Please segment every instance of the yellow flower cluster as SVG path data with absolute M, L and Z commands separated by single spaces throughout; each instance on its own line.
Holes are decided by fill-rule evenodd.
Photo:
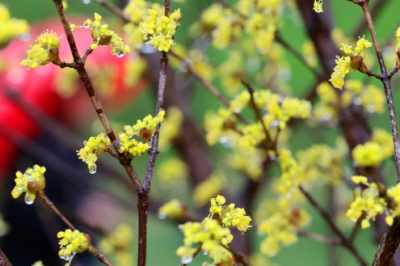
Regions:
M 179 226 L 184 235 L 184 245 L 178 248 L 176 253 L 181 258 L 181 262 L 187 264 L 193 260 L 193 255 L 197 249 L 193 245 L 197 244 L 201 245 L 201 249 L 211 258 L 213 259 L 215 264 L 225 262 L 233 262 L 232 254 L 223 247 L 228 245 L 233 240 L 233 236 L 228 228 L 225 228 L 219 224 L 217 220 L 205 218 L 202 223 L 196 222 L 189 222 Z
M 306 210 L 295 208 L 290 209 L 282 208 L 283 209 L 276 210 L 266 219 L 260 223 L 258 229 L 261 234 L 267 234 L 267 237 L 262 241 L 261 246 L 261 252 L 266 255 L 271 257 L 277 254 L 280 250 L 281 245 L 287 246 L 292 244 L 297 241 L 297 230 L 304 227 L 308 225 L 310 220 L 310 217 Z
M 382 154 L 385 159 L 389 158 L 389 157 L 393 156 L 394 152 L 394 147 L 392 135 L 386 131 L 382 129 L 376 129 L 375 131 L 374 129 L 371 139 L 371 141 L 378 144 L 381 148 Z
M 19 172 L 21 171 L 16 172 L 15 184 L 16 184 L 11 193 L 13 198 L 17 198 L 23 193 L 25 193 L 25 202 L 28 204 L 32 204 L 36 197 L 36 193 L 44 189 L 46 184 L 44 174 L 46 172 L 46 168 L 38 165 L 34 165 L 33 168 L 28 168 L 25 173 Z
M 102 16 L 97 13 L 94 13 L 94 21 L 87 19 L 84 23 L 84 28 L 91 28 L 91 33 L 93 40 L 93 42 L 90 47 L 92 50 L 96 49 L 100 45 L 107 46 L 111 46 L 111 53 L 118 57 L 122 57 L 126 53 L 130 53 L 130 49 L 129 46 L 125 45 L 123 40 L 117 33 L 113 31 L 108 29 L 108 24 L 102 24 Z M 70 29 L 74 29 L 76 26 L 72 24 Z
M 239 113 L 250 104 L 250 95 L 247 91 L 243 91 L 232 101 L 229 109 L 222 109 L 218 110 L 219 116 L 211 115 L 206 116 L 206 121 L 205 126 L 207 133 L 206 138 L 210 146 L 213 145 L 219 140 L 224 142 L 231 141 L 234 145 L 241 142 L 241 146 L 246 153 L 254 151 L 253 147 L 256 147 L 265 137 L 264 133 L 261 129 L 261 124 L 258 122 L 252 125 L 246 125 L 239 128 L 236 127 L 236 118 L 233 113 Z M 282 97 L 267 90 L 262 90 L 254 92 L 254 97 L 257 108 L 263 113 L 263 121 L 267 129 L 271 130 L 279 126 L 280 129 L 284 129 L 289 119 L 298 118 L 306 119 L 310 114 L 311 108 L 310 102 L 288 97 Z M 242 133 L 238 134 L 238 130 Z
M 194 70 L 198 72 L 201 76 L 207 80 L 211 80 L 215 74 L 214 71 L 215 71 L 208 61 L 208 59 L 204 53 L 202 51 L 195 49 L 188 51 L 187 50 L 185 46 L 181 45 L 176 45 L 174 48 L 174 52 L 183 58 L 185 58 L 192 66 Z M 181 62 L 177 59 L 173 57 L 170 60 L 171 64 L 173 67 L 178 69 L 182 66 Z
M 131 158 L 139 156 L 147 152 L 150 147 L 150 142 L 152 137 L 156 130 L 158 124 L 164 120 L 165 112 L 164 110 L 161 110 L 154 119 L 151 115 L 146 116 L 143 120 L 137 120 L 136 124 L 132 126 L 125 126 L 124 128 L 125 132 L 119 134 L 121 144 L 119 152 L 124 152 L 126 156 Z M 140 141 L 134 138 L 139 137 L 144 141 Z
M 256 1 L 242 0 L 237 2 L 236 10 L 240 10 L 241 15 L 230 8 L 225 8 L 220 4 L 213 4 L 207 9 L 203 13 L 201 17 L 201 21 L 192 28 L 192 31 L 201 34 L 211 34 L 213 38 L 212 45 L 221 49 L 226 47 L 231 44 L 233 40 L 237 41 L 244 32 L 250 34 L 254 43 L 259 52 L 264 53 L 268 51 L 273 42 L 276 29 L 280 21 L 280 15 L 282 11 L 281 0 L 271 1 Z
M 358 166 L 365 167 L 372 166 L 376 166 L 380 165 L 385 158 L 381 147 L 378 143 L 374 142 L 365 142 L 367 143 L 357 145 L 353 150 L 352 153 L 353 158 L 355 162 Z
M 178 188 L 185 184 L 186 178 L 188 174 L 188 170 L 186 165 L 181 159 L 175 158 L 169 158 L 164 161 L 160 161 L 162 162 L 157 167 L 156 173 L 159 178 L 161 185 L 163 189 L 171 189 Z M 165 125 L 163 122 L 163 129 Z
M 80 159 L 88 165 L 89 172 L 92 174 L 96 173 L 97 168 L 96 163 L 98 156 L 105 152 L 110 148 L 111 144 L 110 140 L 104 133 L 100 133 L 97 137 L 90 137 L 89 140 L 84 142 L 84 148 L 80 149 L 77 153 L 79 159 Z
M 399 27 L 396 32 L 395 34 L 396 40 L 395 52 L 397 53 L 397 52 L 400 48 L 400 27 Z
M 342 179 L 343 172 L 343 168 L 342 161 L 346 157 L 348 150 L 346 142 L 342 139 L 338 139 L 336 148 L 328 147 L 330 146 L 324 144 L 320 144 L 314 145 L 307 150 L 298 152 L 296 156 L 298 159 L 298 163 L 303 173 L 307 176 L 307 180 L 318 180 L 319 183 L 338 184 Z
M 130 252 L 133 235 L 131 227 L 127 223 L 123 223 L 118 225 L 114 231 L 104 238 L 99 242 L 99 249 L 107 254 L 113 255 L 115 259 L 117 265 L 123 266 L 127 266 L 134 265 L 133 259 Z
M 168 108 L 166 117 L 163 122 L 163 126 L 161 130 L 160 129 L 159 148 L 161 151 L 166 150 L 170 145 L 179 135 L 181 131 L 181 125 L 183 121 L 184 118 L 182 113 L 179 108 L 175 107 L 171 107 L 169 108 Z
M 372 43 L 368 41 L 363 37 L 358 40 L 354 49 L 353 49 L 351 45 L 346 44 L 342 44 L 341 50 L 343 51 L 345 55 L 341 57 L 337 56 L 336 65 L 332 74 L 330 80 L 333 86 L 340 89 L 344 86 L 344 79 L 346 75 L 351 73 L 355 70 L 361 68 L 362 64 L 363 57 L 365 57 L 365 49 L 371 47 Z M 356 57 L 361 60 L 361 62 L 352 62 L 353 59 L 357 59 Z
M 245 232 L 251 227 L 250 223 L 252 220 L 250 216 L 246 216 L 246 211 L 242 208 L 235 208 L 235 204 L 224 205 L 226 201 L 225 197 L 219 195 L 215 198 L 211 198 L 210 214 L 211 217 L 214 217 L 214 215 L 218 215 L 222 222 L 222 225 L 228 227 L 236 227 L 240 232 Z
M 256 181 L 260 180 L 262 173 L 262 168 L 260 167 L 267 156 L 265 150 L 258 149 L 250 154 L 246 154 L 237 149 L 234 149 L 227 160 L 227 162 L 232 168 L 245 173 L 252 179 Z
M 29 32 L 29 26 L 27 22 L 28 21 L 13 18 L 12 19 L 9 11 L 4 4 L 0 4 L 0 44 L 4 44 L 5 43 L 9 40 L 15 37 L 25 34 Z
M 215 197 L 222 189 L 226 182 L 226 178 L 222 172 L 215 171 L 208 178 L 208 179 L 199 184 L 194 190 L 193 195 L 193 201 L 196 206 L 203 206 L 208 203 L 210 198 Z
M 170 16 L 160 15 L 158 11 L 153 9 L 148 9 L 148 15 L 141 24 L 144 36 L 144 40 L 152 45 L 160 51 L 164 52 L 168 52 L 170 48 L 174 43 L 174 35 L 178 26 L 179 26 L 181 18 L 181 13 L 179 9 L 170 14 Z
M 81 253 L 85 251 L 89 248 L 90 244 L 90 238 L 88 235 L 84 234 L 77 230 L 72 231 L 71 229 L 66 229 L 68 230 L 58 232 L 57 237 L 61 239 L 59 241 L 60 249 L 59 254 L 60 258 L 61 258 L 69 262 L 71 261 L 76 253 Z
M 370 227 L 370 220 L 374 220 L 377 215 L 385 212 L 387 216 L 385 220 L 388 225 L 392 225 L 394 217 L 400 215 L 400 199 L 399 195 L 400 189 L 400 185 L 398 184 L 395 186 L 388 189 L 386 193 L 389 198 L 383 198 L 378 184 L 374 183 L 369 183 L 366 177 L 362 176 L 353 176 L 352 181 L 357 184 L 362 184 L 368 187 L 361 191 L 360 187 L 355 190 L 355 197 L 354 201 L 350 205 L 350 209 L 346 212 L 346 216 L 355 221 L 362 217 L 361 227 L 364 229 Z M 393 202 L 388 205 L 388 201 Z
M 21 61 L 20 65 L 25 66 L 29 68 L 36 68 L 40 65 L 45 65 L 52 62 L 57 65 L 60 63 L 59 54 L 59 48 L 60 42 L 59 38 L 55 33 L 46 31 L 37 38 L 38 43 L 31 47 L 27 52 L 27 59 Z
M 323 6 L 322 8 L 323 3 L 322 0 L 314 0 L 313 9 L 316 13 L 320 13 L 323 12 Z
M 162 206 L 160 208 L 158 212 L 158 215 L 160 219 L 165 219 L 166 217 L 177 220 L 181 220 L 184 216 L 186 212 L 186 206 L 178 200 L 174 199 L 166 203 Z
M 143 37 L 143 32 L 139 24 L 144 20 L 147 15 L 148 11 L 148 3 L 144 0 L 130 0 L 128 4 L 123 11 L 124 15 L 130 19 L 130 23 L 125 24 L 123 29 L 128 39 L 130 44 L 134 46 L 136 49 L 140 49 L 144 42 Z M 158 4 L 152 4 L 151 8 L 160 12 L 160 13 L 165 10 Z
M 348 106 L 351 104 L 362 107 L 367 113 L 382 113 L 385 107 L 386 99 L 383 91 L 374 85 L 363 85 L 361 81 L 355 80 L 347 80 L 345 83 L 346 89 L 342 94 L 337 94 L 332 86 L 326 82 L 322 82 L 317 88 L 317 93 L 319 96 L 321 101 L 316 105 L 313 111 L 313 118 L 320 123 L 326 123 L 334 126 L 337 123 L 339 106 Z

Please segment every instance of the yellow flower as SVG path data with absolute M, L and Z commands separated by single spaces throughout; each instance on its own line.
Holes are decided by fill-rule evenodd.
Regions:
M 25 202 L 28 204 L 32 204 L 36 197 L 36 193 L 44 189 L 45 187 L 45 180 L 44 175 L 46 168 L 35 164 L 33 168 L 28 168 L 23 175 L 20 171 L 16 172 L 16 176 L 15 181 L 16 185 L 13 189 L 11 195 L 12 193 L 13 198 L 17 198 L 23 193 L 25 193 Z
M 368 166 L 376 166 L 380 164 L 385 158 L 381 147 L 378 143 L 372 142 L 368 142 L 366 143 L 357 145 L 352 152 L 352 153 L 354 160 L 358 165 L 363 167 Z
M 59 240 L 60 250 L 58 254 L 59 254 L 60 258 L 61 258 L 69 262 L 71 262 L 72 259 L 76 253 L 81 253 L 85 251 L 89 248 L 90 244 L 90 238 L 88 235 L 84 234 L 77 230 L 72 231 L 71 229 L 66 229 L 68 230 L 58 232 L 57 237 L 61 239 Z
M 38 43 L 31 47 L 31 49 L 27 51 L 27 59 L 21 61 L 20 65 L 29 67 L 30 68 L 36 68 L 40 65 L 45 65 L 51 62 L 57 65 L 61 63 L 58 55 L 60 42 L 59 37 L 55 33 L 46 31 L 37 38 Z
M 170 48 L 174 43 L 173 37 L 176 31 L 176 28 L 180 25 L 181 15 L 180 9 L 174 11 L 168 18 L 164 15 L 159 15 L 158 11 L 154 9 L 148 9 L 148 15 L 140 25 L 141 25 L 144 36 L 143 39 L 148 43 L 153 45 L 157 49 L 164 52 L 168 52 Z
M 98 136 L 94 137 L 90 137 L 89 140 L 84 142 L 84 148 L 82 148 L 78 151 L 77 152 L 78 158 L 80 159 L 88 165 L 89 172 L 92 174 L 96 173 L 97 165 L 96 167 L 96 162 L 98 158 L 97 156 L 100 155 L 109 149 L 111 145 L 111 142 L 109 138 L 104 133 L 100 133 Z
M 313 10 L 317 13 L 319 13 L 323 12 L 323 8 L 322 7 L 323 3 L 322 0 L 314 0 Z
M 121 145 L 119 151 L 120 152 L 124 152 L 126 156 L 133 158 L 134 157 L 140 156 L 149 150 L 150 146 L 150 142 L 152 137 L 156 130 L 158 124 L 164 120 L 165 112 L 164 110 L 161 110 L 154 119 L 151 115 L 146 116 L 143 120 L 137 120 L 136 124 L 132 126 L 124 126 L 125 132 L 121 132 L 119 135 Z M 133 137 L 140 137 L 144 141 L 139 141 Z

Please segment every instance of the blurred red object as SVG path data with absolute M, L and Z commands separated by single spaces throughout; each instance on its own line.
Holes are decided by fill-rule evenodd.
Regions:
M 10 42 L 5 49 L 0 51 L 0 148 L 1 152 L 0 161 L 0 179 L 4 178 L 7 174 L 18 153 L 18 148 L 9 140 L 4 132 L 11 132 L 22 136 L 26 138 L 33 139 L 41 133 L 41 127 L 30 116 L 27 111 L 30 106 L 39 110 L 44 114 L 57 120 L 71 127 L 76 127 L 96 116 L 95 112 L 75 70 L 61 69 L 57 66 L 50 64 L 33 69 L 28 69 L 19 65 L 26 56 L 26 52 L 35 42 L 36 37 L 47 30 L 55 32 L 61 38 L 59 55 L 61 60 L 67 62 L 72 62 L 72 57 L 61 22 L 57 19 L 50 19 L 39 24 L 31 25 L 32 29 L 29 40 L 16 39 Z M 106 113 L 118 111 L 138 96 L 145 86 L 145 81 L 127 80 L 131 77 L 129 71 L 137 64 L 141 65 L 139 55 L 132 53 L 120 58 L 112 55 L 110 47 L 99 46 L 88 58 L 86 62 L 86 67 Z M 75 29 L 73 32 L 81 57 L 92 42 L 90 29 Z M 83 25 L 84 18 L 72 18 L 71 21 L 78 25 Z M 11 99 L 9 95 L 17 96 L 18 102 Z M 26 108 L 23 108 L 17 103 L 24 104 Z

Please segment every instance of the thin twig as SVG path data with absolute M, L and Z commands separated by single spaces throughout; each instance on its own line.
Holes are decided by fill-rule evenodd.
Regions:
M 252 106 L 253 109 L 255 113 L 256 117 L 261 124 L 265 135 L 266 137 L 267 143 L 266 148 L 268 148 L 272 143 L 272 139 L 262 117 L 261 111 L 257 106 L 254 97 L 254 92 L 255 92 L 251 85 L 242 79 L 241 82 L 247 89 L 250 95 L 250 99 Z
M 12 265 L 9 261 L 7 257 L 0 248 L 0 266 L 12 266 Z
M 297 235 L 308 238 L 313 240 L 331 245 L 338 245 L 341 243 L 339 239 L 331 238 L 318 234 L 311 232 L 302 231 L 298 231 L 297 234 Z
M 230 104 L 228 100 L 220 93 L 218 89 L 213 86 L 209 81 L 204 78 L 194 69 L 190 63 L 182 57 L 180 56 L 172 50 L 169 51 L 169 52 L 171 56 L 172 56 L 179 60 L 188 72 L 202 84 L 227 108 L 229 109 L 230 108 Z M 234 112 L 233 113 L 237 119 L 238 118 L 243 124 L 248 124 L 248 123 L 244 117 L 241 114 Z
M 368 1 L 363 1 L 363 3 L 360 3 L 366 19 L 373 40 L 374 46 L 380 67 L 383 77 L 381 79 L 385 90 L 387 102 L 389 110 L 389 114 L 392 128 L 392 135 L 394 144 L 395 154 L 395 162 L 397 173 L 397 182 L 400 182 L 400 144 L 398 134 L 397 120 L 396 117 L 394 104 L 390 82 L 390 76 L 388 76 L 382 53 L 380 47 L 369 10 L 368 5 Z
M 140 193 L 141 189 L 141 183 L 139 177 L 134 169 L 131 165 L 131 159 L 126 158 L 122 153 L 118 153 L 120 144 L 112 128 L 106 115 L 103 110 L 99 100 L 97 96 L 90 80 L 87 72 L 85 68 L 84 61 L 80 55 L 76 45 L 76 43 L 65 14 L 63 6 L 61 0 L 53 0 L 57 8 L 58 13 L 64 28 L 65 33 L 76 65 L 76 69 L 79 74 L 81 80 L 86 89 L 91 101 L 94 108 L 105 130 L 107 135 L 111 141 L 115 150 L 118 154 L 118 159 L 120 163 L 124 168 L 135 187 Z
M 138 191 L 138 225 L 139 229 L 138 248 L 138 266 L 146 266 L 147 240 L 147 220 L 149 204 L 149 195 L 156 159 L 159 152 L 158 149 L 160 126 L 160 122 L 156 127 L 156 131 L 152 138 L 152 142 L 149 154 L 145 177 L 139 193 Z M 156 115 L 160 112 L 164 104 L 164 94 L 166 85 L 168 64 L 168 57 L 166 52 L 162 52 L 160 60 L 160 69 L 156 108 Z M 170 10 L 170 0 L 165 0 L 165 16 L 169 18 Z
M 196 257 L 201 250 L 202 245 L 200 244 L 199 246 L 195 251 L 192 256 L 192 259 Z M 182 263 L 181 266 L 187 266 L 187 263 Z
M 334 233 L 339 237 L 342 246 L 343 246 L 349 250 L 355 257 L 361 265 L 365 266 L 368 265 L 365 260 L 351 242 L 348 241 L 348 240 L 341 231 L 335 224 L 330 216 L 328 212 L 326 212 L 308 192 L 301 186 L 299 186 L 299 188 L 303 195 L 306 197 L 309 202 L 318 212 L 321 215 L 331 228 Z
M 129 23 L 130 21 L 130 19 L 126 17 L 122 11 L 122 10 L 106 1 L 107 0 L 96 0 L 97 4 L 98 3 L 112 12 L 122 19 L 123 19 L 124 23 Z
M 241 254 L 235 251 L 229 247 L 227 246 L 222 245 L 222 247 L 223 247 L 229 251 L 234 257 L 235 258 L 235 262 L 239 262 L 241 265 L 245 266 L 249 266 L 249 265 L 244 258 L 245 257 Z
M 77 230 L 73 224 L 62 214 L 54 204 L 45 194 L 43 190 L 42 190 L 37 193 L 37 194 L 42 200 L 45 204 L 48 207 L 66 224 L 68 228 L 74 231 Z M 113 265 L 104 254 L 100 252 L 92 245 L 90 245 L 88 249 L 89 252 L 101 262 L 104 264 L 108 266 L 113 266 Z
M 320 73 L 314 68 L 309 65 L 301 54 L 296 50 L 287 42 L 284 40 L 278 30 L 275 33 L 274 40 L 280 44 L 297 59 L 310 71 L 312 72 L 316 79 L 317 80 L 320 82 L 324 80 L 324 76 Z

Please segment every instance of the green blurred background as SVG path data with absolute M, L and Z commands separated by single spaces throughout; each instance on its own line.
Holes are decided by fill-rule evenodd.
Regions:
M 149 224 L 148 255 L 148 265 L 179 265 L 180 261 L 175 254 L 176 248 L 182 244 L 182 235 L 174 222 L 160 221 L 157 217 L 151 216 Z M 280 265 L 327 265 L 327 246 L 312 240 L 300 238 L 299 242 L 291 246 L 282 248 L 281 252 L 270 260 Z M 41 21 L 48 17 L 56 17 L 56 10 L 52 2 L 47 0 L 2 0 L 0 2 L 8 6 L 13 17 L 26 19 L 30 22 Z M 172 2 L 172 9 L 181 8 L 183 16 L 176 38 L 177 43 L 190 44 L 192 41 L 187 32 L 191 24 L 198 19 L 201 13 L 213 1 L 206 0 L 202 1 L 186 0 L 185 4 Z M 294 151 L 308 148 L 317 138 L 319 142 L 333 144 L 339 133 L 334 129 L 302 127 L 296 127 L 296 133 L 292 135 L 290 146 Z M 363 16 L 359 7 L 347 1 L 326 1 L 325 6 L 332 5 L 334 17 L 334 23 L 347 34 L 351 33 Z M 400 2 L 395 0 L 387 1 L 383 8 L 374 20 L 377 30 L 379 39 L 383 42 L 393 37 L 395 31 L 399 24 L 398 10 L 400 10 Z M 154 98 L 152 93 L 146 92 L 122 112 L 111 117 L 114 124 L 130 124 L 147 114 L 154 112 Z M 288 53 L 287 57 L 291 67 L 291 77 L 288 83 L 293 95 L 299 96 L 304 94 L 304 90 L 312 83 L 313 77 L 309 71 L 297 60 Z M 297 13 L 283 14 L 285 21 L 281 32 L 284 38 L 290 42 L 292 46 L 301 51 L 301 46 L 307 38 L 302 25 L 302 20 Z M 191 98 L 197 124 L 202 125 L 205 111 L 209 109 L 216 109 L 220 106 L 219 102 L 206 91 L 201 85 L 194 83 Z M 90 18 L 95 11 L 106 17 L 110 17 L 111 13 L 93 1 L 88 5 L 79 0 L 69 0 L 67 14 L 87 14 Z M 367 260 L 371 262 L 377 248 L 372 239 L 372 232 L 368 229 L 360 233 L 356 241 L 356 246 Z M 326 223 L 315 213 L 313 209 L 309 208 L 310 212 L 314 214 L 312 224 L 307 230 L 325 235 L 329 232 Z M 372 116 L 371 121 L 374 127 L 380 127 L 390 131 L 389 119 L 386 111 L 383 115 Z M 346 250 L 338 248 L 338 254 L 341 265 L 359 265 Z M 210 49 L 208 53 L 211 62 L 218 62 L 223 57 L 223 53 L 215 49 Z M 134 162 L 138 172 L 143 177 L 146 158 L 142 158 Z M 133 229 L 137 230 L 135 215 L 127 215 L 126 220 L 133 225 Z M 178 196 L 184 201 L 190 202 L 191 193 L 187 191 Z M 200 254 L 191 265 L 201 265 L 205 258 Z M 255 230 L 249 230 L 256 244 L 261 240 Z M 318 191 L 313 193 L 319 200 L 324 201 L 324 191 Z M 387 183 L 395 183 L 393 165 L 387 164 L 387 172 L 393 173 L 393 180 Z M 160 154 L 158 164 L 166 158 L 169 154 Z M 217 155 L 224 152 L 218 148 L 213 150 Z M 104 186 L 114 187 L 112 183 L 104 181 Z M 136 252 L 136 237 L 133 246 L 133 252 Z M 345 233 L 349 234 L 352 227 L 348 226 Z M 156 188 L 152 195 L 158 199 Z M 396 89 L 394 98 L 399 99 Z M 194 211 L 194 207 L 189 204 L 189 208 Z M 313 138 L 310 137 L 310 129 L 313 133 Z M 370 39 L 369 34 L 365 32 L 366 37 Z M 376 82 L 369 78 L 368 82 Z M 89 126 L 86 130 L 90 132 L 91 128 Z M 370 0 L 371 5 L 376 1 Z M 351 78 L 358 78 L 356 74 Z M 399 83 L 395 79 L 395 84 Z M 136 114 L 133 118 L 131 114 Z

